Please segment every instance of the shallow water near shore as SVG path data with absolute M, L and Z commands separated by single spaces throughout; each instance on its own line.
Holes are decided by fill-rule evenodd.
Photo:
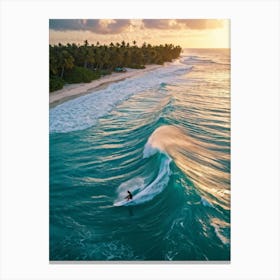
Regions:
M 99 261 L 109 260 L 124 261 L 205 261 L 209 260 L 222 261 L 230 260 L 230 54 L 228 49 L 188 49 L 174 62 L 155 70 L 111 84 L 104 89 L 70 100 L 50 109 L 50 260 L 76 260 Z M 122 206 L 116 206 L 126 195 L 128 189 L 133 193 L 133 200 Z

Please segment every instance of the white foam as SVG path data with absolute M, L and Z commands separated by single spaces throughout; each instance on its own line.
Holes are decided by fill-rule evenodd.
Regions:
M 58 132 L 67 132 L 85 129 L 94 125 L 100 117 L 104 116 L 109 112 L 117 105 L 127 99 L 132 95 L 151 89 L 160 87 L 161 83 L 167 83 L 190 70 L 190 67 L 186 67 L 186 65 L 176 62 L 149 72 L 145 72 L 141 75 L 111 84 L 106 89 L 100 90 L 84 96 L 79 97 L 63 103 L 50 110 L 49 123 L 50 131 L 51 133 Z
M 215 63 L 215 61 L 209 59 L 205 59 L 197 56 L 189 56 L 181 60 L 181 63 Z
M 148 142 L 147 142 L 144 147 L 143 154 L 143 158 L 148 158 L 152 156 L 158 152 L 160 150 L 156 147 L 154 147 Z
M 203 205 L 204 206 L 209 207 L 213 207 L 212 203 L 211 203 L 207 200 L 205 198 L 201 197 L 201 202 Z
M 136 205 L 144 203 L 151 200 L 156 196 L 163 191 L 163 189 L 167 186 L 171 173 L 169 165 L 171 161 L 171 157 L 165 156 L 161 160 L 161 162 L 157 177 L 150 183 L 146 183 L 150 178 L 137 177 L 127 181 L 123 183 L 118 187 L 117 192 L 118 196 L 114 203 L 115 206 L 125 206 Z M 123 201 L 126 195 L 128 190 L 133 194 L 133 199 L 129 201 Z

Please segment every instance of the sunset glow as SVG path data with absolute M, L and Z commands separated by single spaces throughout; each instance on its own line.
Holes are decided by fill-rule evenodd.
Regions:
M 153 19 L 133 20 L 121 19 L 79 20 L 56 20 L 54 19 L 50 21 L 50 44 L 54 44 L 63 43 L 61 44 L 73 43 L 82 44 L 84 40 L 88 40 L 90 44 L 96 44 L 97 41 L 101 44 L 107 44 L 125 41 L 131 43 L 135 40 L 139 46 L 145 42 L 152 44 L 160 44 L 171 43 L 175 45 L 179 45 L 185 48 L 230 48 L 229 31 L 229 20 L 223 19 Z

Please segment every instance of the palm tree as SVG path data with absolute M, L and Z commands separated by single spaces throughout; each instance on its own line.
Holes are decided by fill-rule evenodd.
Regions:
M 58 73 L 57 64 L 57 59 L 55 51 L 55 48 L 50 45 L 49 46 L 49 67 L 50 75 L 56 75 Z
M 69 69 L 73 68 L 74 64 L 74 59 L 69 53 L 67 50 L 63 50 L 58 57 L 58 67 L 61 68 L 61 72 L 60 77 L 63 78 L 64 73 L 65 69 Z
M 95 46 L 94 44 L 89 45 L 88 39 L 82 45 L 71 44 L 63 45 L 60 43 L 57 45 L 49 46 L 49 74 L 51 78 L 59 77 L 63 78 L 66 69 L 70 69 L 75 66 L 85 67 L 85 68 L 102 70 L 109 69 L 111 70 L 118 66 L 139 68 L 139 66 L 153 63 L 162 64 L 166 61 L 170 61 L 175 58 L 179 57 L 182 50 L 181 46 L 175 46 L 172 44 L 151 45 L 144 42 L 141 47 L 138 47 L 135 39 L 132 46 L 123 40 L 121 43 L 114 43 L 112 42 L 108 45 L 101 45 L 98 41 Z
M 82 45 L 82 53 L 84 64 L 84 68 L 87 68 L 88 64 L 89 63 L 93 63 L 95 62 L 93 50 L 91 47 L 87 47 L 85 44 L 83 47 Z

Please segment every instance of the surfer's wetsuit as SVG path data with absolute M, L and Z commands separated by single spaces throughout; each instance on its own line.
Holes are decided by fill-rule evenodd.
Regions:
M 128 193 L 127 197 L 126 195 L 127 200 L 131 200 L 133 196 L 132 195 L 130 191 L 127 191 Z

